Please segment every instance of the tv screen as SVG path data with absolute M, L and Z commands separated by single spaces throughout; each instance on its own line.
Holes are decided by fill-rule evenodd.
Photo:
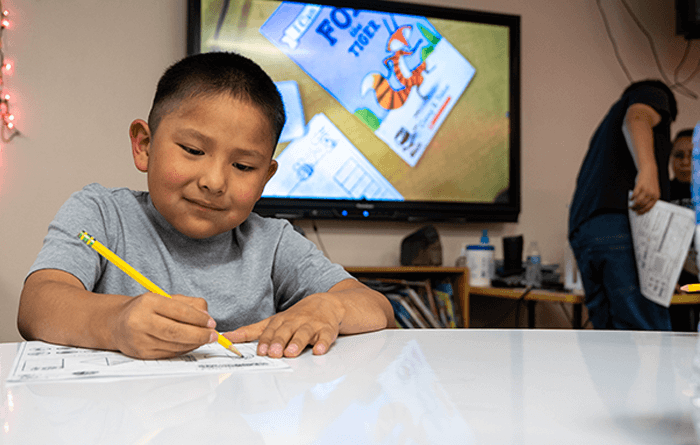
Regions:
M 287 121 L 274 155 L 280 167 L 268 184 L 254 211 L 262 215 L 296 219 L 338 218 L 419 221 L 517 221 L 520 208 L 520 141 L 519 16 L 394 2 L 329 0 L 313 3 L 267 0 L 188 0 L 188 54 L 231 50 L 258 62 L 276 83 L 284 101 Z

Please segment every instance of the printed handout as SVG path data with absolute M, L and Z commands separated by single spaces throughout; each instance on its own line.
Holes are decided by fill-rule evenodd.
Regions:
M 227 373 L 272 370 L 291 370 L 288 364 L 281 360 L 256 355 L 256 343 L 236 344 L 243 357 L 238 356 L 215 343 L 203 346 L 193 351 L 174 358 L 155 360 L 137 360 L 116 352 L 61 346 L 35 341 L 21 343 L 7 382 L 12 383 L 44 381 L 50 381 L 136 377 L 146 377 L 159 375 L 196 374 L 210 372 Z
M 695 229 L 695 213 L 690 209 L 663 201 L 657 201 L 651 210 L 641 216 L 632 210 L 628 210 L 641 292 L 648 299 L 666 307 L 670 305 L 678 279 L 687 255 Z

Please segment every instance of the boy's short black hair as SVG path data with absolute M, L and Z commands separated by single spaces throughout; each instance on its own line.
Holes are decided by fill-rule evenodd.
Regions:
M 632 90 L 645 86 L 652 86 L 660 89 L 664 91 L 669 99 L 670 111 L 670 120 L 675 121 L 677 114 L 677 103 L 674 95 L 671 89 L 663 82 L 659 80 L 653 79 L 649 79 L 632 83 L 624 90 L 623 95 Z
M 677 132 L 675 137 L 674 140 L 674 145 L 677 140 L 681 138 L 686 137 L 692 138 L 693 137 L 694 129 L 692 128 L 686 128 Z
M 148 118 L 148 124 L 152 134 L 156 132 L 158 125 L 164 116 L 175 109 L 183 100 L 201 95 L 206 96 L 228 94 L 234 99 L 246 101 L 257 106 L 268 119 L 274 136 L 273 147 L 277 143 L 285 122 L 285 114 L 282 99 L 272 79 L 252 60 L 233 52 L 211 52 L 188 56 L 168 68 L 159 80 L 152 106 Z

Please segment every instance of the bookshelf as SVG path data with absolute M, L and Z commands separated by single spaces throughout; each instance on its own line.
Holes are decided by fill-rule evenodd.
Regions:
M 345 267 L 346 270 L 356 278 L 382 278 L 401 279 L 409 281 L 421 281 L 429 279 L 433 282 L 448 279 L 452 284 L 456 309 L 459 314 L 461 320 L 460 327 L 469 328 L 469 268 L 455 267 L 427 266 L 401 266 L 399 267 Z

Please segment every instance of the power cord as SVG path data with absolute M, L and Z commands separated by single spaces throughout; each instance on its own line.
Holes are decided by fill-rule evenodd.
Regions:
M 493 324 L 496 326 L 500 325 L 514 310 L 516 311 L 515 318 L 515 322 L 518 327 L 519 325 L 519 319 L 520 309 L 523 302 L 527 295 L 532 291 L 533 287 L 532 285 L 528 285 L 514 303 L 514 306 L 512 307 Z
M 693 99 L 699 98 L 693 91 L 687 88 L 685 84 L 694 78 L 700 71 L 700 59 L 697 67 L 689 77 L 678 83 L 677 78 L 680 68 L 685 61 L 689 52 L 690 42 L 687 44 L 684 56 L 674 71 L 674 82 L 672 83 L 666 75 L 660 62 L 652 36 L 637 17 L 629 5 L 625 0 L 620 0 L 625 9 L 647 40 L 650 46 L 656 66 L 664 82 L 671 88 L 678 89 L 680 94 Z M 606 15 L 600 0 L 596 0 L 597 6 L 602 18 L 609 39 L 613 47 L 618 63 L 624 72 L 629 82 L 632 83 L 633 79 L 629 71 L 625 65 L 619 52 L 619 49 L 613 35 Z
M 622 59 L 617 45 L 612 33 L 607 17 L 601 4 L 601 0 L 596 0 L 597 5 L 600 13 L 602 17 L 603 21 L 608 37 L 612 44 L 614 52 L 620 66 L 624 72 L 629 82 L 632 83 L 633 81 L 632 77 L 626 67 Z

